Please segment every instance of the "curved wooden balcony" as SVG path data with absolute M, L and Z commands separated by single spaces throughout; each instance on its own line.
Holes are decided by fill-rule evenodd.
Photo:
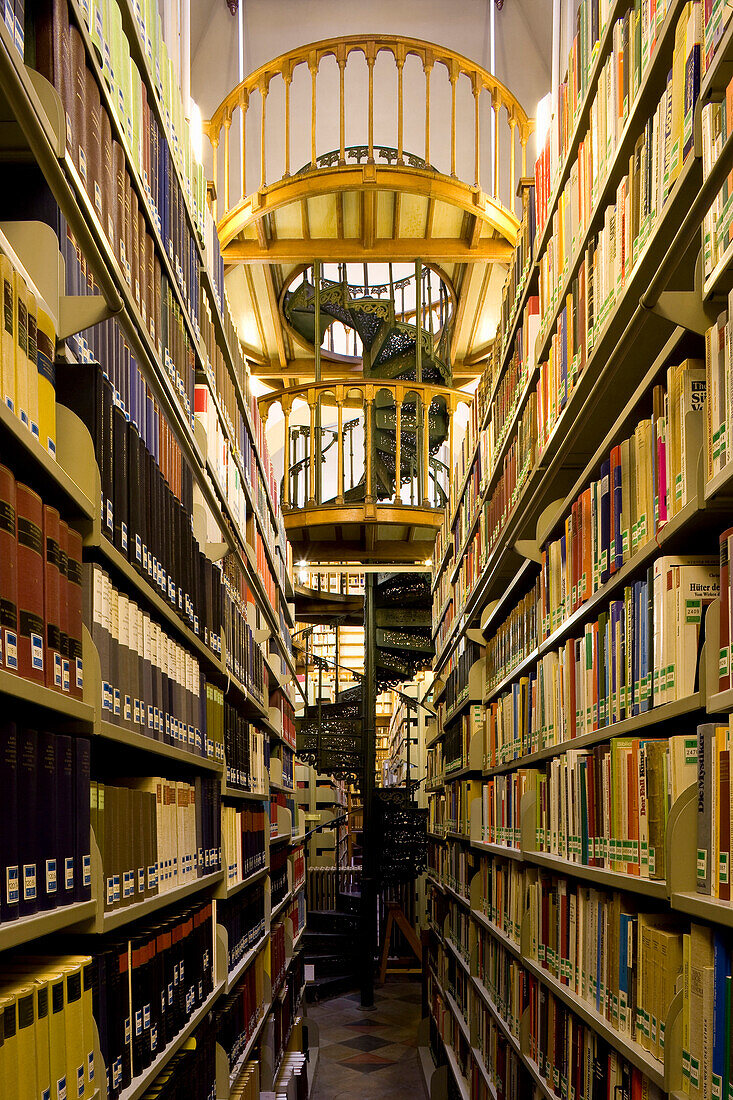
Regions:
M 272 263 L 301 263 L 317 253 L 320 259 L 352 260 L 368 253 L 372 259 L 421 257 L 430 262 L 499 261 L 508 259 L 516 234 L 515 194 L 519 178 L 526 175 L 527 143 L 535 125 L 514 95 L 487 70 L 455 52 L 418 39 L 386 35 L 339 37 L 309 44 L 282 55 L 253 72 L 224 99 L 204 128 L 212 145 L 215 218 L 226 263 L 244 263 L 267 259 Z M 398 223 L 400 214 L 384 196 L 401 195 L 405 210 L 421 196 L 429 202 L 424 234 L 387 232 L 387 206 Z M 299 207 L 319 196 L 327 205 L 322 218 L 330 228 L 311 234 Z M 303 167 L 293 164 L 293 144 L 309 132 L 310 144 Z M 410 151 L 404 146 L 407 141 L 422 140 L 422 149 Z M 462 230 L 465 214 L 474 216 L 468 235 Z M 451 225 L 440 204 L 460 218 Z M 389 256 L 380 254 L 380 242 L 390 240 Z M 446 221 L 432 233 L 434 219 Z
M 460 404 L 470 404 L 470 395 L 460 390 L 410 381 L 376 380 L 359 382 L 346 381 L 307 385 L 261 398 L 259 404 L 265 425 L 276 405 L 282 413 L 282 464 L 280 488 L 285 526 L 296 559 L 311 561 L 421 561 L 432 556 L 435 534 L 441 523 L 453 465 L 455 413 Z

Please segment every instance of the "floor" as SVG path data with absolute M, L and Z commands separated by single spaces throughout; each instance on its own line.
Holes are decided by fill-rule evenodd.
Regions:
M 389 980 L 375 992 L 375 1005 L 368 1009 L 362 1009 L 358 992 L 312 1005 L 308 1015 L 318 1023 L 320 1031 L 320 1056 L 314 1091 L 310 1100 L 372 1100 L 410 1096 L 414 1100 L 424 1100 L 424 1089 L 417 1057 L 417 1031 L 421 1016 L 421 987 L 418 981 Z

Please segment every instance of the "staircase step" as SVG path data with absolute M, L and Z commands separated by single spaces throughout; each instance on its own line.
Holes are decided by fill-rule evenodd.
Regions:
M 415 628 L 423 627 L 430 628 L 432 624 L 432 614 L 430 608 L 395 608 L 378 608 L 375 613 L 377 627 L 393 629 L 396 627 Z
M 429 655 L 434 653 L 434 645 L 430 638 L 415 631 L 377 628 L 376 633 L 376 645 L 381 648 L 396 652 L 406 651 L 410 653 L 420 653 Z
M 306 985 L 306 998 L 309 1003 L 341 995 L 347 992 L 354 991 L 357 987 L 357 975 L 351 974 L 338 977 L 328 977 L 320 979 L 315 979 Z

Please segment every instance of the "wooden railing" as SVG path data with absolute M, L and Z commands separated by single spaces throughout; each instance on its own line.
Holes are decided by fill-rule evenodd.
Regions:
M 284 420 L 284 450 L 281 500 L 286 516 L 294 511 L 361 501 L 368 505 L 383 503 L 395 506 L 442 509 L 446 501 L 454 455 L 454 416 L 459 404 L 470 404 L 471 394 L 435 385 L 376 379 L 370 381 L 311 384 L 262 397 L 258 403 L 265 426 L 272 408 L 279 404 Z M 379 414 L 393 419 L 394 427 L 380 427 Z M 385 467 L 383 455 L 390 455 L 389 470 Z M 400 475 L 387 477 L 392 468 Z
M 519 177 L 526 175 L 528 140 L 535 126 L 513 94 L 487 70 L 455 52 L 421 40 L 385 35 L 339 37 L 305 45 L 266 63 L 234 88 L 217 108 L 204 127 L 212 146 L 216 217 L 222 217 L 246 199 L 248 195 L 300 170 L 292 164 L 293 134 L 311 133 L 306 170 L 345 165 L 355 149 L 368 164 L 382 158 L 391 164 L 431 167 L 431 157 L 437 152 L 439 160 L 433 171 L 468 181 L 478 190 L 485 190 L 500 204 L 501 164 L 509 166 L 502 187 L 505 207 L 515 213 L 515 194 Z M 443 133 L 430 108 L 434 105 L 450 115 L 450 134 Z M 405 151 L 406 119 L 411 138 L 421 132 L 422 150 Z M 250 165 L 248 144 L 259 121 L 259 148 L 254 151 L 256 166 Z M 268 140 L 268 104 L 276 100 L 275 135 Z M 332 87 L 319 89 L 320 80 L 335 85 L 336 71 L 327 72 L 331 63 L 338 69 L 338 112 Z M 396 96 L 393 89 L 395 73 L 383 69 L 383 54 L 396 72 Z M 459 134 L 473 134 L 470 152 Z M 353 96 L 350 85 L 361 78 L 361 84 Z M 283 85 L 275 95 L 273 80 Z M 282 160 L 272 172 L 275 155 Z M 490 140 L 484 140 L 489 119 Z M 489 186 L 483 184 L 488 172 Z

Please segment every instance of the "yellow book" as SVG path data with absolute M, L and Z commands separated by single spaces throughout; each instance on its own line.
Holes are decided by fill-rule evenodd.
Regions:
M 38 967 L 28 963 L 26 959 L 22 959 L 3 965 L 1 979 L 11 984 L 17 981 L 27 982 L 33 989 L 36 1026 L 35 1039 L 35 1051 L 37 1096 L 44 1100 L 47 1096 L 51 1100 L 58 1100 L 57 1093 L 52 1090 L 52 1085 L 50 1051 L 51 980 L 48 974 L 41 972 Z
M 690 6 L 688 3 L 683 9 L 676 26 L 672 65 L 672 106 L 670 152 L 669 183 L 670 191 L 681 170 L 683 156 L 684 98 L 687 24 Z
M 40 441 L 52 457 L 56 457 L 56 414 L 55 391 L 55 373 L 54 362 L 56 335 L 53 321 L 42 304 L 38 304 L 37 317 L 37 339 L 36 358 L 38 382 L 38 413 Z
M 39 398 L 37 360 L 37 308 L 35 294 L 28 289 L 26 298 L 27 312 L 27 381 L 29 424 L 31 432 L 36 439 L 40 439 L 39 430 Z
M 22 423 L 30 429 L 29 395 L 28 390 L 28 315 L 27 290 L 25 281 L 19 272 L 14 271 L 16 320 L 15 324 L 16 338 L 14 353 L 16 412 Z
M 5 1029 L 5 1041 L 4 1051 L 7 1055 L 8 1034 L 14 1030 L 15 1053 L 12 1057 L 11 1074 L 10 1079 L 12 1086 L 7 1093 L 8 1097 L 19 1100 L 37 1100 L 38 1095 L 36 1073 L 36 1021 L 34 991 L 33 985 L 20 980 L 3 981 L 0 985 L 0 998 L 9 998 L 10 1005 L 6 1006 L 4 1014 Z
M 0 279 L 2 287 L 2 323 L 0 347 L 0 395 L 3 403 L 12 411 L 17 413 L 15 382 L 15 356 L 17 311 L 15 301 L 15 286 L 12 263 L 4 253 L 0 252 Z
M 2 1021 L 4 1042 L 0 1051 L 0 1085 L 3 1089 L 2 1096 L 18 1096 L 18 1076 L 19 1072 L 18 1059 L 17 1016 L 17 996 L 6 993 L 0 990 L 0 1017 Z

